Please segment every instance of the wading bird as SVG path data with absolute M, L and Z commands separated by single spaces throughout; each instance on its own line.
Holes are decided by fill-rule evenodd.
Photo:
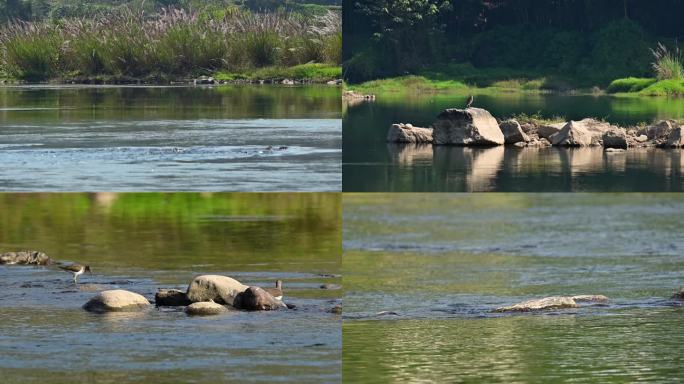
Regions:
M 60 266 L 59 268 L 65 271 L 70 272 L 74 275 L 74 282 L 76 285 L 77 281 L 77 277 L 82 274 L 86 272 L 92 273 L 90 268 L 88 265 L 84 266 L 77 264 L 71 264 L 73 265 L 64 266 Z

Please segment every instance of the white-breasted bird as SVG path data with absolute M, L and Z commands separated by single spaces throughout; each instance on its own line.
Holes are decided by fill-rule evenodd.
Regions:
M 83 266 L 78 264 L 70 264 L 72 265 L 63 266 L 59 266 L 59 268 L 65 271 L 72 273 L 74 276 L 74 283 L 77 283 L 77 277 L 82 274 L 86 272 L 92 273 L 90 267 L 87 265 Z

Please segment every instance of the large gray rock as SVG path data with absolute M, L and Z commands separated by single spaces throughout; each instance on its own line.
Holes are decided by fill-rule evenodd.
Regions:
M 186 293 L 189 300 L 193 302 L 213 301 L 220 304 L 233 305 L 236 296 L 249 288 L 249 287 L 230 277 L 218 275 L 202 275 L 194 278 L 190 284 Z
M 661 120 L 655 124 L 645 127 L 645 129 L 639 131 L 640 134 L 645 134 L 649 140 L 658 140 L 665 141 L 670 134 L 676 127 L 676 122 L 671 120 Z
M 548 139 L 552 136 L 560 131 L 567 123 L 563 122 L 564 123 L 545 124 L 539 125 L 536 130 L 539 137 L 542 138 Z
M 5 264 L 12 265 L 16 264 L 23 265 L 47 265 L 51 263 L 50 259 L 45 253 L 37 251 L 21 251 L 17 252 L 10 252 L 4 253 L 0 255 L 0 264 Z
M 187 296 L 186 292 L 174 289 L 159 289 L 155 295 L 155 304 L 158 306 L 189 306 L 192 302 Z
M 669 134 L 667 140 L 665 144 L 665 147 L 673 148 L 677 148 L 682 147 L 683 143 L 682 138 L 682 132 L 683 128 L 681 127 L 677 127 L 672 130 Z
M 448 109 L 444 111 L 439 115 L 433 125 L 433 144 L 444 145 L 483 146 L 503 145 L 505 141 L 504 136 L 496 120 L 488 111 L 478 108 L 468 108 L 466 109 Z
M 607 123 L 588 118 L 578 121 L 570 121 L 557 133 L 549 137 L 553 146 L 561 146 L 580 147 L 585 146 L 598 145 L 604 134 L 608 131 L 618 129 L 618 128 Z
M 102 313 L 107 312 L 125 312 L 142 310 L 150 305 L 149 301 L 141 295 L 133 292 L 117 289 L 119 290 L 110 290 L 102 292 L 88 301 L 83 307 L 87 311 Z
M 392 124 L 387 135 L 387 142 L 398 143 L 432 143 L 433 139 L 433 130 L 430 128 L 424 128 L 414 127 L 410 124 Z
M 504 135 L 505 141 L 506 144 L 525 143 L 529 142 L 530 140 L 529 136 L 525 133 L 520 124 L 515 119 L 511 119 L 503 122 L 499 124 L 501 130 Z
M 217 315 L 226 312 L 227 308 L 222 305 L 212 302 L 197 302 L 193 303 L 186 307 L 185 312 L 189 315 L 196 315 L 200 316 Z
M 614 148 L 627 149 L 628 145 L 627 134 L 624 128 L 619 128 L 617 129 L 612 129 L 605 132 L 602 137 L 603 144 L 604 148 Z
M 288 307 L 281 301 L 277 299 L 260 287 L 252 286 L 236 296 L 233 306 L 236 308 L 247 310 L 269 310 L 284 309 Z
M 511 306 L 501 307 L 496 309 L 495 312 L 523 312 L 556 309 L 576 308 L 579 307 L 572 297 L 558 296 L 553 296 L 540 299 L 535 299 L 522 302 Z
M 679 291 L 675 293 L 672 297 L 672 299 L 679 300 L 684 300 L 684 286 L 683 286 L 681 287 L 680 287 Z

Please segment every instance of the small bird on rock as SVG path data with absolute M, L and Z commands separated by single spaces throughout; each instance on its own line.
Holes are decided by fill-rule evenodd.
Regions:
M 73 265 L 61 266 L 59 268 L 65 271 L 70 272 L 74 275 L 74 282 L 76 285 L 77 281 L 77 277 L 82 274 L 86 272 L 92 273 L 90 267 L 87 265 L 83 266 L 78 264 L 71 264 Z
M 473 95 L 470 95 L 467 101 L 466 108 L 470 108 L 474 100 L 474 99 Z
M 282 281 L 277 279 L 276 283 L 275 288 L 266 288 L 265 290 L 270 294 L 276 299 L 278 300 L 282 300 L 283 295 L 282 286 Z

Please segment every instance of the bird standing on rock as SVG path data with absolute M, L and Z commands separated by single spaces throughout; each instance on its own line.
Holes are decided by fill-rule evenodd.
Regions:
M 74 275 L 74 282 L 76 285 L 77 281 L 77 277 L 82 274 L 86 272 L 92 273 L 90 268 L 88 265 L 84 266 L 77 264 L 71 264 L 73 265 L 64 266 L 60 266 L 59 268 L 65 271 L 70 272 Z
M 473 95 L 470 95 L 467 101 L 466 108 L 470 108 L 474 100 L 474 99 Z

